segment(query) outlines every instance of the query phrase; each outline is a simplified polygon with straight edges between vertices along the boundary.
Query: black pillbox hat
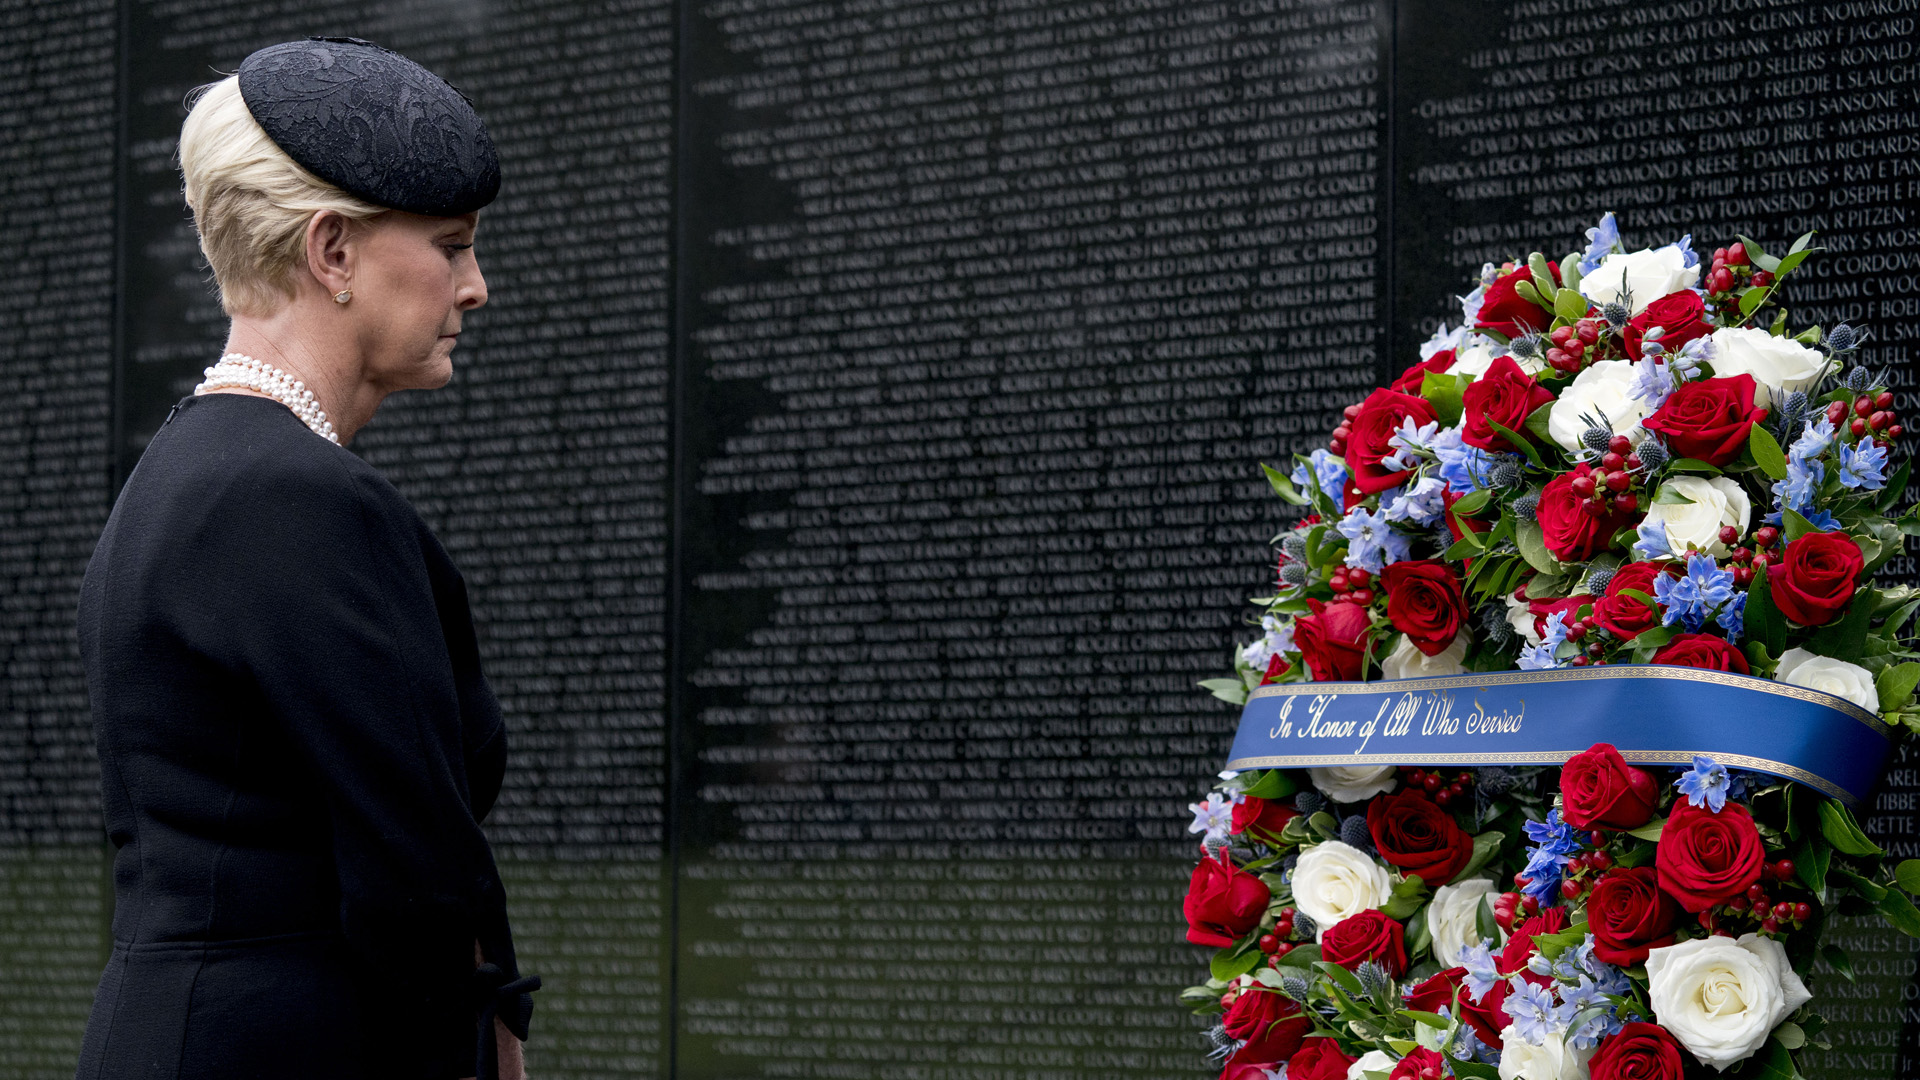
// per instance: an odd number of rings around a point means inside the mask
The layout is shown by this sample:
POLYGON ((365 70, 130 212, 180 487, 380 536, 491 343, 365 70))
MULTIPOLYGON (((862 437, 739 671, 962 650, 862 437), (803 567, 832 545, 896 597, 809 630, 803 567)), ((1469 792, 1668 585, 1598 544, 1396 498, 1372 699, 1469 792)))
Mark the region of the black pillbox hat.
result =
POLYGON ((355 38, 315 38, 269 46, 248 56, 237 71, 239 90, 251 114, 273 142, 298 164, 348 193, 381 206, 423 215, 456 216, 480 209, 495 199, 500 181, 497 151, 481 119, 465 96, 440 77, 397 53, 355 38))

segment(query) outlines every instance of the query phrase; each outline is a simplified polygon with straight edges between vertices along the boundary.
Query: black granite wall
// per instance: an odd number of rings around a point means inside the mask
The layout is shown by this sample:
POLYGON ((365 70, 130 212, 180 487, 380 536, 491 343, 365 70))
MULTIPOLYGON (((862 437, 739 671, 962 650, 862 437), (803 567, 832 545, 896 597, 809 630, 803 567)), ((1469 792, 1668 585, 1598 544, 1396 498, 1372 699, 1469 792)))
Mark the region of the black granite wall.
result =
MULTIPOLYGON (((546 977, 528 1061, 534 1075, 953 1080, 1196 1076, 1204 1071, 1196 1028, 1171 1000, 1203 959, 1179 934, 1189 847, 1182 809, 1219 764, 1234 716, 1192 685, 1223 667, 1281 516, 1253 465, 1319 444, 1339 408, 1402 365, 1482 260, 1571 248, 1604 209, 1618 211, 1631 241, 1785 237, 1816 227, 1834 251, 1796 279, 1796 315, 1874 326, 1869 360, 1894 366, 1909 410, 1920 296, 1910 214, 1919 190, 1912 5, 1902 1, 1409 0, 409 0, 312 5, 301 0, 0 0, 0 244, 12 273, 0 293, 0 662, 0 1046, 0 1078, 67 1074, 103 950, 108 896, 84 693, 70 630, 74 591, 117 481, 223 339, 171 164, 185 94, 263 44, 311 33, 368 36, 434 66, 476 100, 501 144, 507 184, 480 231, 492 302, 470 321, 449 389, 394 398, 356 445, 420 506, 466 574, 515 749, 508 787, 491 821, 527 966, 546 977)), ((1917 1076, 1908 943, 1848 930, 1862 983, 1824 982, 1842 1037, 1820 1076, 1917 1076)), ((1915 855, 1913 770, 1898 770, 1867 827, 1893 851, 1915 855)))

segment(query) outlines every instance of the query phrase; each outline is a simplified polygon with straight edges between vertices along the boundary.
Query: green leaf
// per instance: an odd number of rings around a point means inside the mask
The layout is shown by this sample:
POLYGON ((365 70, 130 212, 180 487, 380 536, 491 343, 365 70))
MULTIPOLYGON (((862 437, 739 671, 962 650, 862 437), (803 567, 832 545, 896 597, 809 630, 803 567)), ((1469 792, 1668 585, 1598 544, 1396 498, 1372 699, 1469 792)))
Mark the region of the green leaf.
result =
POLYGON ((1537 467, 1547 468, 1532 441, 1488 418, 1488 424, 1496 432, 1501 435, 1514 447, 1527 456, 1531 463, 1537 467))
POLYGON ((1239 679, 1216 678, 1199 681, 1200 688, 1209 690, 1214 697, 1234 704, 1243 705, 1248 701, 1248 690, 1239 679))
POLYGON ((1834 799, 1825 799, 1819 805, 1822 835, 1838 850, 1845 854, 1857 856, 1881 856, 1886 853, 1866 837, 1851 813, 1834 799))
POLYGON ((1787 629, 1787 621, 1774 604, 1766 578, 1768 567, 1755 567, 1755 576, 1747 592, 1747 599, 1743 615, 1745 632, 1749 639, 1763 643, 1771 656, 1776 658, 1784 651, 1787 629))
POLYGON ((1856 590, 1845 614, 1838 620, 1819 629, 1807 643, 1807 648, 1820 655, 1852 662, 1861 655, 1870 624, 1873 603, 1871 586, 1863 585, 1856 590))
POLYGON ((1309 505, 1310 499, 1298 491, 1288 477, 1272 467, 1262 463, 1261 465, 1270 485, 1279 497, 1294 505, 1309 505))
POLYGON ((1723 470, 1719 467, 1698 459, 1688 458, 1679 458, 1669 462, 1666 467, 1670 471, 1690 473, 1698 473, 1710 475, 1723 475, 1723 470))
POLYGON ((1638 828, 1629 831, 1629 835, 1642 839, 1658 843, 1661 837, 1666 818, 1657 818, 1638 828))
POLYGON ((1784 522, 1786 529, 1786 536, 1789 543, 1808 533, 1822 531, 1817 529, 1802 515, 1793 509, 1789 508, 1784 510, 1784 522))
POLYGON ((1756 423, 1750 430, 1749 447, 1757 463, 1765 474, 1773 480, 1784 480, 1787 476, 1787 465, 1785 457, 1777 441, 1771 433, 1756 423))
POLYGON ((1419 395, 1434 406, 1437 418, 1443 427, 1451 427, 1459 422, 1463 412, 1463 391, 1468 380, 1464 377, 1432 372, 1423 374, 1419 395))
POLYGON ((1381 909, 1388 916, 1398 920, 1405 920, 1415 912, 1425 901, 1430 892, 1418 874, 1407 876, 1393 886, 1391 898, 1381 909))
POLYGON ((1436 1014, 1418 1010, 1404 1009, 1398 1014, 1414 1021, 1445 1032, 1452 1026, 1451 1021, 1436 1014))
POLYGON ((1209 965, 1212 976, 1223 982, 1230 982, 1240 975, 1250 973, 1265 957, 1258 949, 1248 947, 1244 944, 1218 950, 1211 959, 1209 965))
POLYGON ((1889 923, 1909 937, 1920 938, 1920 912, 1904 892, 1890 891, 1878 903, 1879 909, 1889 923))
POLYGON ((1916 687, 1920 685, 1920 663, 1909 661, 1883 668, 1875 679, 1881 712, 1899 711, 1910 699, 1916 687))
POLYGON ((1843 948, 1834 944, 1826 944, 1820 949, 1820 954, 1828 963, 1832 967, 1847 979, 1851 983, 1855 981, 1855 975, 1850 956, 1843 948))
POLYGON ((1515 282, 1515 293, 1525 300, 1551 311, 1552 305, 1534 285, 1530 280, 1521 279, 1515 282))
POLYGON ((1536 570, 1544 574, 1558 574, 1559 566, 1545 546, 1543 533, 1537 522, 1517 521, 1515 525, 1515 542, 1523 558, 1536 570))
POLYGON ((1355 995, 1364 995, 1364 988, 1356 976, 1345 968, 1331 962, 1322 961, 1314 963, 1314 968, 1328 978, 1337 986, 1355 995))
POLYGON ((1451 509, 1458 514, 1469 516, 1476 514, 1485 508, 1491 497, 1491 489, 1482 489, 1470 493, 1460 498, 1452 505, 1451 509))
POLYGON ((1770 285, 1761 287, 1750 287, 1741 291, 1739 295, 1739 309, 1743 318, 1749 316, 1763 304, 1772 291, 1770 285))
MULTIPOLYGON (((1550 264, 1542 253, 1534 252, 1528 256, 1527 263, 1535 289, 1542 297, 1553 297, 1558 286, 1552 275, 1550 264)), ((1544 305, 1552 309, 1552 303, 1544 305)))
POLYGON ((1798 1049, 1805 1045, 1806 1040, 1804 1031, 1796 1024, 1789 1021, 1780 1024, 1773 1032, 1773 1037, 1788 1050, 1798 1049))
POLYGON ((1523 425, 1524 430, 1540 440, 1545 441, 1549 439, 1549 425, 1554 403, 1550 401, 1534 410, 1527 417, 1523 425))
POLYGON ((1338 838, 1336 819, 1330 814, 1324 811, 1317 811, 1307 819, 1309 826, 1325 840, 1333 840, 1338 838))
POLYGON ((1883 490, 1876 501, 1876 510, 1884 515, 1904 492, 1912 470, 1913 460, 1910 456, 1887 481, 1883 490))
POLYGON ((1776 1040, 1769 1039, 1763 1050, 1753 1056, 1754 1070, 1748 1074, 1749 1080, 1805 1080, 1798 1071, 1787 1048, 1776 1040))
POLYGON ((1853 871, 1843 863, 1837 862, 1830 866, 1830 876, 1843 879, 1848 886, 1871 902, 1877 904, 1890 894, 1889 890, 1853 871))
POLYGON ((1778 259, 1767 254, 1757 242, 1743 235, 1736 234, 1736 238, 1741 242, 1745 254, 1749 262, 1763 270, 1772 271, 1778 266, 1778 259))
POLYGON ((1505 839, 1505 834, 1498 830, 1489 830, 1473 837, 1473 851, 1468 863, 1454 877, 1455 882, 1467 880, 1494 858, 1505 839))
POLYGON ((1406 928, 1406 948, 1410 956, 1417 956, 1430 951, 1432 946, 1431 928, 1429 924, 1429 915, 1432 909, 1430 905, 1425 905, 1408 920, 1406 928))
POLYGON ((1500 940, 1500 933, 1497 919, 1491 907, 1490 898, 1491 894, 1483 895, 1476 909, 1475 933, 1482 939, 1500 940))
POLYGON ((1582 276, 1579 269, 1579 265, 1582 260, 1582 252, 1571 252, 1559 262, 1561 286, 1565 288, 1577 291, 1582 276))
POLYGON ((1317 943, 1307 943, 1297 945, 1279 960, 1280 967, 1291 967, 1305 969, 1310 969, 1321 960, 1320 947, 1317 943))
POLYGON ((1482 538, 1482 534, 1463 528, 1462 538, 1448 548, 1442 557, 1448 561, 1458 561, 1475 557, 1483 553, 1485 549, 1485 542, 1482 538))
POLYGON ((1696 501, 1682 494, 1670 485, 1662 485, 1652 503, 1658 505, 1691 505, 1696 501))
POLYGON ((1803 251, 1793 252, 1779 259, 1777 268, 1774 272, 1777 279, 1789 274, 1809 256, 1814 252, 1822 249, 1812 249, 1803 251))
POLYGON ((1252 797, 1270 800, 1281 799, 1293 795, 1298 789, 1297 783, 1282 770, 1272 769, 1264 772, 1258 780, 1244 789, 1243 794, 1252 797))
POLYGON ((1795 876, 1817 896, 1822 895, 1826 887, 1826 880, 1831 859, 1831 849, 1813 835, 1802 837, 1794 851, 1795 876))
POLYGON ((1499 1080, 1500 1074, 1496 1066, 1474 1062, 1454 1060, 1449 1062, 1449 1067, 1455 1077, 1473 1080, 1499 1080))
POLYGON ((1907 859, 1899 863, 1895 868, 1895 879, 1900 887, 1911 893, 1920 893, 1920 859, 1907 859))
POLYGON ((1590 305, 1586 298, 1572 289, 1562 287, 1554 295, 1554 308, 1556 315, 1571 322, 1579 320, 1587 314, 1590 305))

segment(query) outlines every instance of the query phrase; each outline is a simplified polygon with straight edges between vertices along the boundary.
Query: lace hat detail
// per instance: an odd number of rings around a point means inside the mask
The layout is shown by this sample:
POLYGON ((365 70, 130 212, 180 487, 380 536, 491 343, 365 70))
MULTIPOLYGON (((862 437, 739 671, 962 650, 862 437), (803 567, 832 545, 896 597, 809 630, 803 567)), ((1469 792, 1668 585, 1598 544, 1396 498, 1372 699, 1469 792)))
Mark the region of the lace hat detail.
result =
POLYGON ((498 155, 484 123, 465 96, 444 79, 405 57, 359 38, 313 38, 273 45, 248 55, 238 70, 238 86, 249 111, 269 137, 298 164, 350 194, 388 208, 432 216, 456 216, 480 209, 496 198, 500 183, 498 155))

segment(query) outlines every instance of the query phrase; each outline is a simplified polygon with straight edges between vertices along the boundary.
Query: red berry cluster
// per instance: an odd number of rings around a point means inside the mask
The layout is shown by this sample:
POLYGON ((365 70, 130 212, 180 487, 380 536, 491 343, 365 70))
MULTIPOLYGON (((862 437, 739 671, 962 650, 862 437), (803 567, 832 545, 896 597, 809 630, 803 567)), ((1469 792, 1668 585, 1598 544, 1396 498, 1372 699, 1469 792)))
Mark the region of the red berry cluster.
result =
POLYGON ((1441 808, 1448 808, 1454 803, 1466 799, 1474 785, 1472 774, 1463 770, 1450 779, 1438 772, 1429 772, 1420 768, 1403 766, 1401 770, 1403 781, 1409 791, 1425 795, 1441 808))
POLYGON ((1742 586, 1750 585, 1758 569, 1768 566, 1782 556, 1780 531, 1772 526, 1762 526, 1751 533, 1752 546, 1735 546, 1740 540, 1739 531, 1733 526, 1722 526, 1719 535, 1721 543, 1731 548, 1729 562, 1737 583, 1742 586))
POLYGON ((1291 941, 1295 928, 1295 907, 1282 908, 1272 931, 1261 936, 1257 942, 1257 947, 1276 961, 1286 956, 1298 946, 1291 941))
MULTIPOLYGON (((1516 891, 1503 893, 1493 899, 1491 906, 1496 921, 1502 930, 1510 934, 1512 932, 1516 914, 1520 910, 1523 900, 1522 894, 1516 891)), ((1532 909, 1537 910, 1537 904, 1529 898, 1523 898, 1532 909)), ((1526 880, 1516 874, 1516 883, 1526 880)))
POLYGON ((1639 503, 1638 497, 1631 489, 1634 481, 1632 473, 1642 467, 1641 459, 1634 453, 1632 441, 1623 435, 1615 435, 1595 468, 1587 475, 1574 477, 1570 482, 1572 492, 1583 500, 1582 511, 1595 518, 1637 510, 1639 503))
POLYGON ((1772 284, 1775 275, 1763 270, 1757 271, 1753 270, 1743 243, 1737 242, 1728 247, 1716 249, 1705 282, 1707 292, 1714 297, 1727 297, 1747 279, 1753 286, 1764 286, 1772 284))
MULTIPOLYGON (((1585 642, 1584 652, 1571 658, 1569 662, 1571 666, 1585 666, 1590 663, 1605 664, 1600 658, 1604 655, 1611 636, 1604 628, 1585 621, 1593 614, 1593 605, 1583 604, 1563 623, 1566 630, 1566 639, 1577 644, 1585 642)), ((1512 595, 1515 601, 1525 603, 1529 598, 1527 593, 1528 585, 1524 583, 1516 587, 1512 595)))
POLYGON ((1604 325, 1600 319, 1584 318, 1573 324, 1556 328, 1548 335, 1552 345, 1546 355, 1546 361, 1558 372, 1565 375, 1577 374, 1588 359, 1599 359, 1598 355, 1587 357, 1587 351, 1599 341, 1604 325))
POLYGON ((1360 411, 1360 403, 1347 405, 1343 410, 1343 419, 1332 433, 1328 449, 1334 455, 1344 457, 1347 449, 1347 442, 1351 435, 1351 423, 1360 411))
POLYGON ((1893 407, 1896 398, 1890 390, 1883 390, 1875 394, 1861 394, 1850 405, 1842 400, 1829 403, 1826 413, 1827 420, 1837 428, 1849 433, 1856 439, 1872 438, 1874 442, 1883 447, 1904 434, 1904 427, 1897 422, 1897 414, 1893 407), (1853 419, 1847 420, 1850 413, 1853 419))
MULTIPOLYGON (((1701 927, 1716 935, 1736 936, 1738 924, 1757 920, 1760 933, 1770 935, 1798 929, 1813 917, 1813 907, 1809 902, 1778 899, 1770 895, 1765 884, 1757 883, 1749 887, 1745 895, 1736 897, 1718 908, 1702 911, 1698 917, 1701 927)), ((1787 887, 1793 879, 1796 867, 1791 859, 1784 858, 1765 865, 1762 879, 1773 879, 1776 890, 1787 887)))
POLYGON ((1329 586, 1336 595, 1343 595, 1352 602, 1364 606, 1372 603, 1375 598, 1375 591, 1371 588, 1372 574, 1364 568, 1338 567, 1329 575, 1329 586))
POLYGON ((1614 865, 1614 857, 1604 848, 1607 841, 1605 834, 1595 830, 1589 838, 1596 850, 1573 856, 1564 873, 1561 888, 1562 897, 1570 901, 1575 900, 1589 891, 1603 873, 1614 865))

